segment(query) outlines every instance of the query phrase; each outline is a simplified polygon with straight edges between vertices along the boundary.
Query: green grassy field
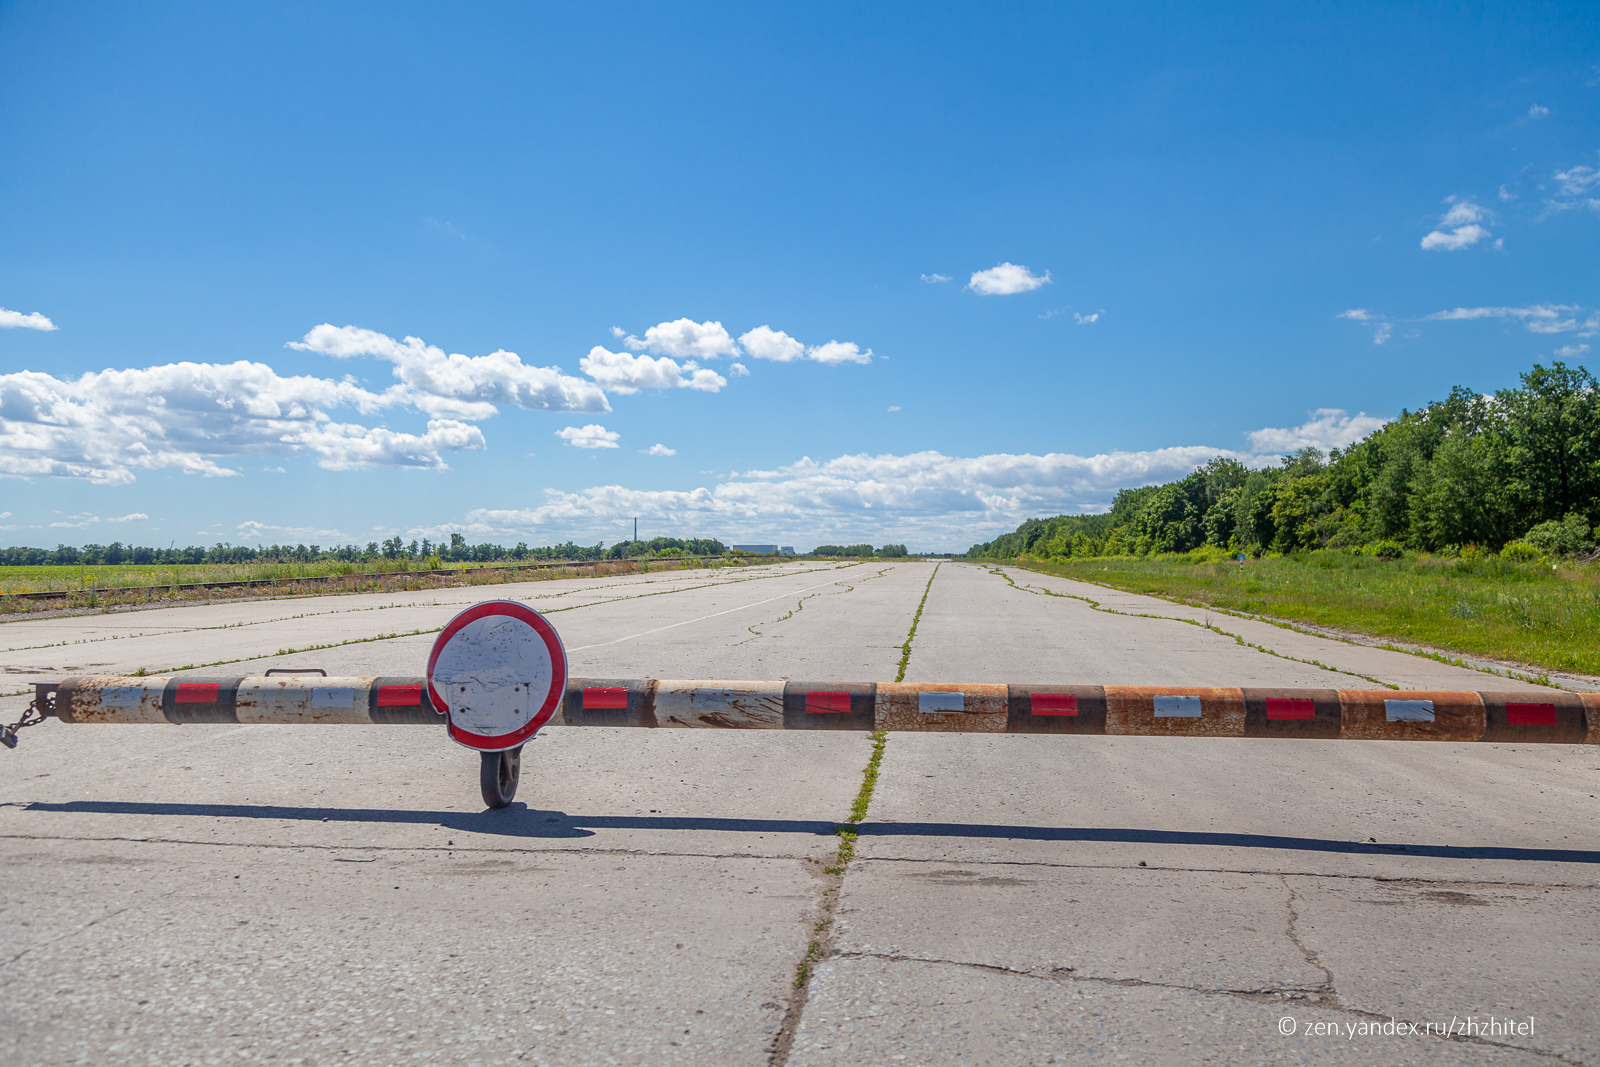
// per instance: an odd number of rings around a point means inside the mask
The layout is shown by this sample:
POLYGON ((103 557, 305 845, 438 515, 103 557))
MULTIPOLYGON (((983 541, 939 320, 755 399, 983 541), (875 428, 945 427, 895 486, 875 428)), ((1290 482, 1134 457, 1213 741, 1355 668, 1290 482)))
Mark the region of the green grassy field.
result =
POLYGON ((1114 558, 1045 562, 1021 561, 1019 565, 1045 573, 1099 583, 1127 591, 1179 599, 1216 608, 1261 615, 1558 670, 1600 675, 1600 565, 1570 566, 1490 560, 1411 559, 1388 561, 1336 551, 1316 551, 1289 558, 1250 560, 1243 568, 1232 562, 1203 562, 1186 557, 1114 558))
POLYGON ((423 565, 415 560, 395 561, 376 560, 363 562, 336 562, 260 564, 143 565, 134 564, 0 567, 0 592, 71 591, 230 581, 316 577, 357 573, 377 573, 415 569, 423 565))

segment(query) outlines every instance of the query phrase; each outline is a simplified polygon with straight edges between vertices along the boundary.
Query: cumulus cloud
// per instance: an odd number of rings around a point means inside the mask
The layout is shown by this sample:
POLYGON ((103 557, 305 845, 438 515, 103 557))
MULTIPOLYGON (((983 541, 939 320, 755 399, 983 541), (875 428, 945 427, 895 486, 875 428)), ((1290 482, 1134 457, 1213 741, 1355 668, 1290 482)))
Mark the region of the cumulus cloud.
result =
POLYGON ((681 365, 672 358, 614 352, 596 345, 580 362, 580 368, 603 388, 625 395, 636 393, 642 389, 688 388, 715 393, 727 385, 727 379, 708 368, 700 368, 693 360, 681 365))
POLYGON ((1010 295, 1036 290, 1051 281, 1050 271, 1046 271, 1042 276, 1035 275, 1025 266, 1004 262, 993 268, 972 273, 967 288, 981 295, 1010 295))
POLYGON ((0 307, 0 328, 22 328, 43 331, 53 331, 58 329, 49 318, 37 312, 25 314, 0 307))
POLYGON ((1586 343, 1580 343, 1573 345, 1566 345, 1556 348, 1554 354, 1558 357, 1565 359, 1579 357, 1590 350, 1590 345, 1586 343))
POLYGON ((555 435, 567 441, 575 447, 587 449, 603 449, 621 447, 616 443, 621 435, 597 424, 590 424, 580 427, 567 427, 555 432, 555 435))
POLYGON ((848 455, 821 462, 806 458, 775 470, 734 472, 713 484, 688 490, 648 490, 608 484, 574 492, 546 489, 543 502, 520 508, 484 508, 471 512, 462 532, 489 537, 536 531, 543 537, 587 536, 597 527, 644 515, 685 530, 719 531, 718 536, 786 536, 802 529, 820 538, 915 540, 958 548, 1015 527, 1024 517, 1108 509, 1118 490, 1178 479, 1213 458, 1232 457, 1253 466, 1275 465, 1280 455, 1311 445, 1324 451, 1347 446, 1385 424, 1385 419, 1333 409, 1318 409, 1301 426, 1251 431, 1248 450, 1187 446, 1083 456, 1068 454, 996 454, 965 458, 930 451, 907 455, 848 455))
POLYGON ((640 450, 641 454, 647 455, 664 457, 676 455, 677 451, 660 443, 657 443, 648 449, 640 450))
POLYGON ((1088 325, 1097 322, 1100 316, 1104 313, 1103 309, 1087 315, 1074 312, 1073 315, 1076 325, 1088 325))
POLYGON ((1373 343, 1376 345, 1383 345, 1391 338, 1393 326, 1388 323, 1381 323, 1376 326, 1373 332, 1373 343))
POLYGON ((1460 307, 1427 315, 1425 319, 1439 321, 1497 319, 1521 321, 1530 332, 1545 334, 1576 332, 1581 336, 1589 336, 1600 329, 1600 313, 1592 313, 1581 322, 1577 316, 1582 310, 1579 305, 1531 305, 1522 307, 1460 307))
POLYGON ((788 362, 803 358, 806 353, 806 346, 783 331, 775 331, 764 324, 749 331, 739 337, 739 343, 751 358, 769 360, 777 362, 788 362))
POLYGON ((1366 309, 1362 308, 1355 308, 1339 313, 1336 317, 1363 322, 1367 322, 1372 320, 1376 317, 1366 309))
POLYGON ((901 405, 892 405, 887 408, 887 411, 890 413, 897 412, 902 410, 901 405))
POLYGON ((863 352, 854 342, 831 341, 827 344, 808 348, 807 358, 824 364, 835 365, 846 363, 856 363, 865 364, 871 362, 872 354, 870 349, 863 352))
POLYGON ((920 279, 923 283, 930 284, 936 284, 949 282, 953 278, 937 273, 920 275, 920 279))
POLYGON ((105 521, 117 523, 135 521, 146 521, 150 518, 146 513, 136 512, 122 516, 109 518, 105 521))
POLYGON ((66 380, 31 370, 0 376, 0 477, 56 476, 110 484, 131 483, 140 470, 171 469, 208 476, 232 476, 239 473, 216 460, 236 456, 317 454, 319 465, 336 470, 382 465, 444 469, 441 450, 486 447, 479 430, 449 418, 429 421, 427 434, 417 435, 334 421, 330 411, 344 406, 369 415, 408 398, 403 387, 376 394, 348 381, 338 382, 307 376, 282 376, 265 364, 241 361, 230 364, 178 363, 140 369, 101 371, 66 380))
POLYGON ((804 359, 831 365, 846 363, 870 363, 872 356, 871 350, 862 351, 854 342, 831 341, 824 345, 807 346, 786 333, 763 325, 751 330, 740 336, 739 343, 750 357, 778 362, 788 362, 804 359))
POLYGON ((1528 118, 1540 118, 1547 117, 1550 113, 1549 108, 1536 104, 1529 107, 1528 118))
POLYGON ((624 345, 632 351, 647 351, 678 358, 699 360, 737 355, 737 347, 729 333, 720 322, 711 321, 696 323, 687 317, 671 322, 664 322, 647 329, 643 339, 631 336, 624 338, 624 345))
POLYGON ((750 372, 748 368, 742 363, 734 362, 728 368, 730 377, 742 377, 749 376, 750 372))
POLYGON ((1252 451, 1258 455, 1290 453, 1309 446, 1327 452, 1335 448, 1345 448, 1379 429, 1390 420, 1362 413, 1352 416, 1342 409, 1323 408, 1316 410, 1306 422, 1294 428, 1266 428, 1248 432, 1245 436, 1250 442, 1252 451))
POLYGON ((475 421, 493 416, 501 404, 545 411, 609 412, 611 408, 600 385, 562 373, 558 367, 536 367, 523 364, 518 355, 501 349, 481 358, 449 353, 409 335, 401 342, 381 333, 353 326, 337 327, 325 323, 310 330, 300 342, 289 342, 285 347, 343 358, 374 356, 394 363, 393 374, 402 384, 395 399, 412 405, 434 416, 475 421))
POLYGON ((1421 241, 1421 247, 1426 250, 1452 251, 1466 248, 1493 235, 1479 223, 1488 219, 1488 211, 1468 198, 1450 198, 1451 207, 1441 218, 1436 229, 1424 236, 1421 241))

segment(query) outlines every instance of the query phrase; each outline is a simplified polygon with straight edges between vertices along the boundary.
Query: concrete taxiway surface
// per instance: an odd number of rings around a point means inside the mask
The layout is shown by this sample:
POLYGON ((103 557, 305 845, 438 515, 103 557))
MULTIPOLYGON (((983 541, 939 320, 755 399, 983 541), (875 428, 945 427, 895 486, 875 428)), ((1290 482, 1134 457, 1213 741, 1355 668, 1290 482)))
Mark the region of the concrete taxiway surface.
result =
MULTIPOLYGON (((0 1063, 1032 1064, 1037 1063, 1600 1063, 1592 994, 1600 985, 1600 749, 1578 746, 925 734, 890 734, 876 793, 843 878, 826 872, 872 748, 866 734, 551 728, 528 748, 517 804, 493 813, 478 802, 475 758, 429 727, 79 726, 46 722, 0 756, 0 1063), (794 980, 817 941, 806 983, 794 980)), ((466 604, 506 596, 551 613, 577 676, 892 681, 918 604, 927 597, 907 667, 908 681, 1371 687, 1513 688, 1481 673, 1233 618, 1173 604, 1004 568, 933 563, 795 563, 733 571, 689 571, 408 593, 261 601, 0 623, 0 690, 15 695, 32 679, 206 665, 196 673, 243 674, 278 665, 321 666, 333 674, 420 674, 435 630, 466 604)), ((26 697, 6 695, 0 718, 15 719, 26 697)))

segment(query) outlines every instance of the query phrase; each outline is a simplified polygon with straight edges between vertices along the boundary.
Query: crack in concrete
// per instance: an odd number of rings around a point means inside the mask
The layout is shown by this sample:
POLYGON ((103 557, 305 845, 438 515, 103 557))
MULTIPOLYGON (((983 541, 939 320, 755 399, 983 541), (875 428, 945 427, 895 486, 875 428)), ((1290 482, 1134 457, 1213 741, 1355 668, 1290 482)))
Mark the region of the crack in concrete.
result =
MULTIPOLYGON (((1321 661, 1288 655, 1247 640, 1243 636, 1221 629, 1210 622, 1209 617, 1204 621, 1147 612, 1128 612, 1106 607, 1094 599, 1077 594, 1059 592, 1030 585, 1020 586, 1001 568, 988 568, 990 573, 1004 578, 1014 589, 1033 594, 1081 601, 1089 605, 1092 610, 1124 617, 1170 621, 1194 626, 1233 638, 1237 644, 1278 658, 1313 666, 1332 672, 1350 675, 1392 689, 1400 688, 1373 676, 1332 666, 1321 661)), ((1206 610, 1216 610, 1225 614, 1236 614, 1223 609, 1200 605, 1206 610)), ((1187 606, 1195 606, 1183 601, 1176 601, 1187 606)))
POLYGON ((92 837, 16 834, 0 834, 0 840, 35 841, 46 843, 125 843, 299 851, 369 852, 400 854, 470 852, 476 854, 541 855, 581 855, 680 858, 738 859, 815 862, 815 856, 780 853, 666 851, 653 849, 558 847, 532 848, 465 846, 391 846, 379 845, 218 841, 157 837, 101 836, 92 837))
POLYGON ((1288 895, 1287 904, 1288 918, 1285 932, 1288 939, 1302 954, 1307 964, 1322 972, 1324 976, 1324 982, 1317 992, 1339 1009, 1344 1009, 1337 992, 1333 971, 1321 962, 1320 955, 1306 945, 1299 936, 1298 925, 1300 918, 1297 907, 1297 895, 1285 876, 1279 877, 1288 895))
POLYGON ((90 921, 71 931, 29 946, 7 960, 3 966, 8 967, 15 963, 23 957, 36 949, 74 937, 92 927, 117 916, 131 909, 124 906, 90 921))
POLYGON ((1210 874, 1222 873, 1271 877, 1289 877, 1371 881, 1383 883, 1415 883, 1421 885, 1471 885, 1499 888, 1594 890, 1600 888, 1600 884, 1581 883, 1500 881, 1480 878, 1463 879, 1419 877, 1414 875, 1394 876, 1359 873, 1340 873, 1309 871, 1290 871, 1248 868, 1183 867, 1169 866, 1140 866, 1136 864, 1117 864, 1071 863, 1037 860, 1004 860, 872 856, 861 858, 862 863, 890 863, 986 866, 1036 867, 1043 868, 1210 874))
MULTIPOLYGON (((1011 977, 1050 982, 1066 982, 1126 988, 1151 988, 1215 996, 1280 1007, 1298 1003, 1305 997, 1324 994, 1322 988, 1312 989, 1290 986, 1251 990, 1156 982, 1134 978, 1106 978, 1075 974, 1075 968, 1056 968, 1048 973, 973 962, 885 953, 861 952, 842 952, 833 957, 840 959, 874 959, 886 962, 958 967, 1011 977)), ((1419 1027, 1418 1035, 1461 1043, 1536 1055, 1575 1067, 1586 1067, 1586 1061, 1569 1057, 1561 1053, 1536 1047, 1494 1041, 1473 1035, 1441 1033, 1421 1030, 1423 1023, 1324 1001, 1307 1002, 1306 1006, 1372 1021, 1390 1022, 1419 1027)))

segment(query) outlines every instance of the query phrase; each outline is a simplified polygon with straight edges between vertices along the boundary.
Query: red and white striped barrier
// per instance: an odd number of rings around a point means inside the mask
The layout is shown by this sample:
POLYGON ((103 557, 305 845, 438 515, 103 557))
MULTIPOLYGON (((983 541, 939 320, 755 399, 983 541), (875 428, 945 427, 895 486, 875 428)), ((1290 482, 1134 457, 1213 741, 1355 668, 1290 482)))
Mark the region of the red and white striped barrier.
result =
MULTIPOLYGON (((694 680, 568 679, 561 706, 548 725, 634 727, 946 732, 1600 744, 1600 694, 1302 689, 694 680)), ((309 678, 297 677, 87 677, 37 684, 35 707, 71 723, 442 724, 421 677, 309 678)))

